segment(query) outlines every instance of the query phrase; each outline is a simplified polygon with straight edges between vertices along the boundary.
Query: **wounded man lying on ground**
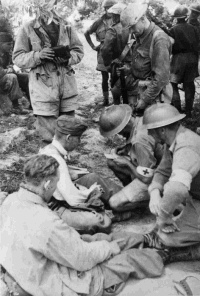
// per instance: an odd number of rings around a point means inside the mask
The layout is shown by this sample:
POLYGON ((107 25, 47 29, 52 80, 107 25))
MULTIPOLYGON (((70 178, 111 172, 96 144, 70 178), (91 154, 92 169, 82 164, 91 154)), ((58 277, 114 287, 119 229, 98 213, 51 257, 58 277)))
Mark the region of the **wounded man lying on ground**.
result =
POLYGON ((74 184, 71 179, 70 173, 66 160, 67 162, 68 153, 76 148, 80 142, 80 139, 83 133, 87 129, 87 125, 80 119, 72 116, 62 115, 57 119, 56 124, 55 136, 52 143, 40 150, 40 153, 52 156, 58 161, 60 165, 58 169, 60 172, 60 178, 56 190, 53 195, 53 197, 49 205, 51 209, 56 211, 65 222, 70 226, 74 228, 81 233, 89 233, 102 232, 109 233, 111 229, 111 220, 102 209, 104 202, 106 203, 112 194, 118 191, 120 187, 112 182, 102 178, 94 173, 87 174, 79 179, 77 179, 74 184))
POLYGON ((139 279, 158 277, 162 274, 164 265, 168 260, 169 256, 165 251, 148 248, 148 241, 143 235, 139 234, 116 233, 111 235, 101 234, 80 236, 77 231, 69 226, 54 212, 49 209, 47 204, 56 188, 59 177, 59 164, 55 158, 45 155, 35 155, 27 161, 24 168, 25 176, 25 183, 21 184, 19 191, 8 196, 1 207, 1 220, 0 227, 1 237, 0 262, 3 272, 3 279, 12 295, 25 296, 39 296, 52 295, 75 296, 84 294, 89 296, 116 295, 123 289, 128 278, 139 279))

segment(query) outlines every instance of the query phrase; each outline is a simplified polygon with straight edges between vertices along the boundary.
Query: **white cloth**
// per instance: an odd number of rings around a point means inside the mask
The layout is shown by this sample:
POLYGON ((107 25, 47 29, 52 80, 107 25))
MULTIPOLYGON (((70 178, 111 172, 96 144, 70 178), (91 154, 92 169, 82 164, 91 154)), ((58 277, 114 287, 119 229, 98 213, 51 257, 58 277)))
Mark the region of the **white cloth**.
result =
POLYGON ((192 175, 188 172, 184 170, 180 169, 175 169, 177 170, 173 170, 172 173, 171 177, 170 177, 169 181, 178 182, 179 182, 186 186, 189 192, 191 185, 192 179, 192 175))
POLYGON ((80 190, 74 185, 71 179, 67 165, 64 159, 67 155, 67 152, 57 140, 53 139, 52 144, 50 144, 45 147, 38 152, 41 154, 45 154, 53 157, 58 161, 59 165, 60 178, 57 185, 57 188, 53 195, 57 200, 64 200, 71 206, 75 206, 83 204, 87 199, 91 191, 91 190, 86 188, 82 186, 82 189, 80 190))

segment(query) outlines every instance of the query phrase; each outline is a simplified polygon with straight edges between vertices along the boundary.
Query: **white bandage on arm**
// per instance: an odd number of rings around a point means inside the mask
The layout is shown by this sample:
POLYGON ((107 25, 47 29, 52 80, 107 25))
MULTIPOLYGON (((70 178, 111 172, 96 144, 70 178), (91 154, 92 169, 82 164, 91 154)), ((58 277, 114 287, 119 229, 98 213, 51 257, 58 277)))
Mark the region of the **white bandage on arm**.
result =
POLYGON ((177 170, 173 170, 170 178, 169 181, 178 182, 179 182, 186 186, 189 192, 192 180, 192 175, 188 172, 182 169, 175 169, 177 170))
POLYGON ((140 174, 142 176, 149 178, 153 177, 154 171, 153 169, 145 167, 139 166, 138 166, 136 170, 138 174, 140 174))

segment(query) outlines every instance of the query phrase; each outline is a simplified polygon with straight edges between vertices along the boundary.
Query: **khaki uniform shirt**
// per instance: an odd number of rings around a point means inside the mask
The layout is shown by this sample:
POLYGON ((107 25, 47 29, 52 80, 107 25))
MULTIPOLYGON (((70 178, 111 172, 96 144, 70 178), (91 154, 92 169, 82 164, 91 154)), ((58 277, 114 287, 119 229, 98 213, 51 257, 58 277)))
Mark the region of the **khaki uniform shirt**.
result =
POLYGON ((0 248, 0 263, 22 288, 31 295, 36 296, 75 296, 89 293, 92 284, 93 293, 89 295, 102 295, 103 283, 103 275, 101 269, 98 264, 109 258, 113 253, 113 244, 106 241, 99 241, 88 243, 83 241, 78 233, 61 220, 55 212, 51 211, 41 197, 21 187, 19 191, 8 196, 1 207, 0 236, 1 245, 0 248))
POLYGON ((54 116, 58 117, 60 112, 68 112, 77 109, 78 105, 78 98, 74 97, 77 95, 77 88, 73 70, 71 66, 80 62, 83 57, 83 46, 78 37, 74 28, 61 22, 57 45, 69 45, 71 57, 67 64, 63 62, 59 63, 45 62, 40 60, 39 55, 40 52, 44 46, 51 47, 51 40, 41 25, 41 24, 35 21, 32 21, 25 24, 19 31, 17 35, 13 52, 13 62, 19 67, 25 69, 30 69, 29 86, 31 101, 34 113, 35 114, 43 116, 54 116), (44 38, 44 45, 42 45, 41 39, 36 33, 35 29, 38 29, 44 38))
POLYGON ((161 162, 155 172, 154 177, 149 189, 157 188, 163 193, 163 197, 161 203, 160 210, 161 208, 161 214, 171 216, 176 208, 176 206, 185 201, 187 197, 187 192, 191 194, 193 198, 200 199, 200 138, 197 134, 186 128, 182 126, 180 126, 177 132, 176 137, 174 141, 170 147, 165 146, 165 151, 161 162))

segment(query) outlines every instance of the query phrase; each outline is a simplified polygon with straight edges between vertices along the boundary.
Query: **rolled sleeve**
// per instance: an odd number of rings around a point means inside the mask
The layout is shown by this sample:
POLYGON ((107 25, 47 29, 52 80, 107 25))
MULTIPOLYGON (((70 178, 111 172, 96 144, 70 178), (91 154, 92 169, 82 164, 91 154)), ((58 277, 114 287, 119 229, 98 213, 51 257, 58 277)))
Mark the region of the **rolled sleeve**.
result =
POLYGON ((189 196, 189 192, 190 188, 193 178, 197 175, 200 170, 200 159, 199 155, 188 147, 183 147, 185 148, 181 148, 174 152, 172 168, 172 172, 168 182, 165 184, 164 189, 163 196, 160 207, 161 211, 161 215, 171 215, 179 204, 185 202, 189 196))
POLYGON ((146 103, 151 104, 160 93, 165 86, 169 83, 170 75, 170 47, 171 47, 169 38, 166 36, 164 36, 164 33, 160 33, 157 38, 155 38, 152 55, 151 61, 152 79, 145 92, 143 93, 142 98, 146 103))
POLYGON ((161 192, 162 192, 165 184, 169 179, 171 175, 172 169, 172 157, 170 152, 166 145, 165 145, 164 149, 164 153, 161 161, 159 165, 155 171, 153 179, 151 184, 149 187, 149 192, 150 192, 155 189, 157 189, 161 192))
POLYGON ((134 148, 137 159, 137 162, 138 166, 146 167, 149 168, 154 169, 156 165, 157 161, 154 155, 155 146, 155 142, 153 138, 146 134, 142 132, 137 134, 133 147, 134 148))

